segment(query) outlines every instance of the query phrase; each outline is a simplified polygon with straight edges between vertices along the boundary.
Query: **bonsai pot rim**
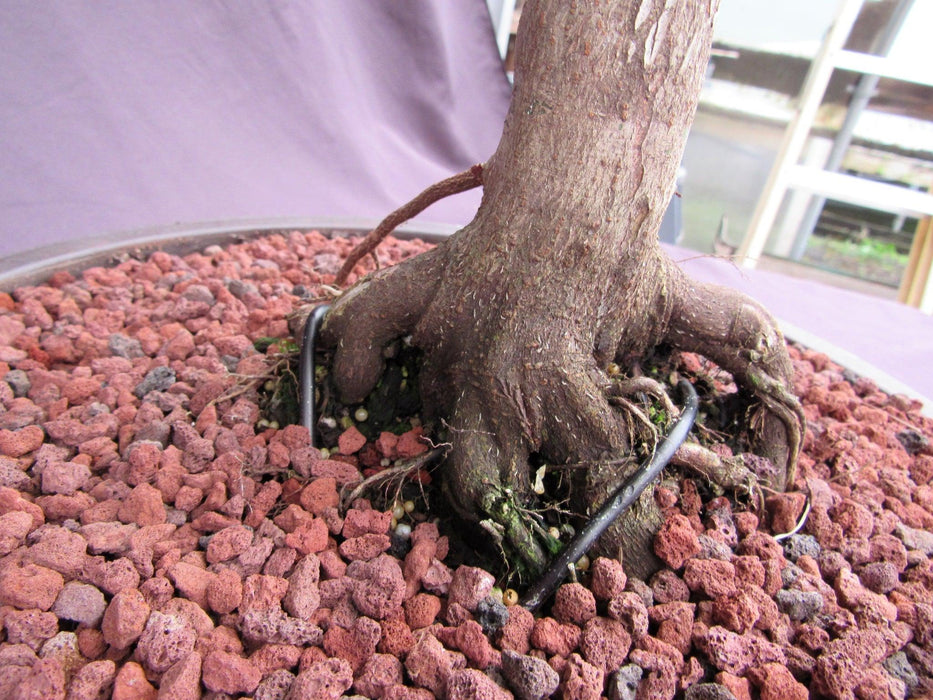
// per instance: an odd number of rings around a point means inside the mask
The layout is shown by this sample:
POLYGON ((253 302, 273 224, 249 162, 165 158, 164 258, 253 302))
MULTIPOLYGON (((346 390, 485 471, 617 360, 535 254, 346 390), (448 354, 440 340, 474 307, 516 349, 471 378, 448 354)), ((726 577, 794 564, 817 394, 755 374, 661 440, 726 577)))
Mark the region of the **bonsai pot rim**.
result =
MULTIPOLYGON (((226 245, 274 234, 316 230, 327 236, 364 236, 378 224, 378 220, 358 218, 336 218, 290 217, 280 218, 235 220, 172 225, 138 229, 82 238, 24 251, 0 259, 0 291, 10 292, 17 287, 44 283, 54 272, 65 271, 75 273, 91 267, 113 264, 129 256, 142 257, 159 250, 176 255, 186 255, 212 245, 226 245)), ((420 222, 409 222, 398 227, 392 234, 397 238, 406 239, 418 238, 435 244, 456 232, 462 226, 420 222)))

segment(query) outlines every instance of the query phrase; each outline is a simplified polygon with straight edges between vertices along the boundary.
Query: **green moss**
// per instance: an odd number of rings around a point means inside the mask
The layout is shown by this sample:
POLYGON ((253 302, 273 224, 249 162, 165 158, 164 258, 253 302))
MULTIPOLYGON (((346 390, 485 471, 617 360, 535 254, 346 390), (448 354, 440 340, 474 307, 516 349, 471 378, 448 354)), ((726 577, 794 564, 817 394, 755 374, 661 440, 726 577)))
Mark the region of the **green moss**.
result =
POLYGON ((526 509, 516 502, 511 491, 500 489, 492 489, 487 491, 481 506, 483 510, 499 527, 504 536, 501 545, 506 562, 510 566, 512 575, 526 582, 543 571, 552 556, 560 551, 562 545, 560 541, 550 536, 533 518, 526 509))

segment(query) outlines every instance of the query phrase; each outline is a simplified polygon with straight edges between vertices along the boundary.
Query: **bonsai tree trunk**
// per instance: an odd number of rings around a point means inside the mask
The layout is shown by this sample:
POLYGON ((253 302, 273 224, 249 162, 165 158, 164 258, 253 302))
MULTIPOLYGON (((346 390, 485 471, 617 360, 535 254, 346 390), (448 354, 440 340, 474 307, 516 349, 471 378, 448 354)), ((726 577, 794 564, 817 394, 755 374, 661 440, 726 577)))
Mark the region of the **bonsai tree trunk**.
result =
MULTIPOLYGON (((794 467, 801 434, 802 414, 790 390, 791 371, 782 337, 770 316, 755 302, 732 291, 690 281, 661 250, 656 233, 669 201, 707 64, 717 0, 640 0, 557 2, 527 0, 519 27, 514 93, 500 144, 481 172, 484 195, 474 221, 432 251, 364 279, 338 299, 324 325, 324 339, 337 347, 333 372, 346 402, 361 401, 380 378, 384 347, 408 333, 425 354, 420 388, 428 417, 444 421, 452 447, 442 472, 450 502, 466 517, 483 520, 535 568, 547 558, 526 509, 532 506, 529 457, 554 465, 583 464, 590 468, 577 471, 575 497, 586 507, 596 507, 636 466, 624 411, 609 402, 613 384, 605 371, 612 361, 627 367, 660 342, 707 355, 760 400, 754 418, 761 453, 777 466, 770 485, 783 488, 794 467)), ((650 492, 645 494, 602 545, 614 554, 623 550, 628 570, 645 575, 652 567, 651 540, 660 520, 650 492)))

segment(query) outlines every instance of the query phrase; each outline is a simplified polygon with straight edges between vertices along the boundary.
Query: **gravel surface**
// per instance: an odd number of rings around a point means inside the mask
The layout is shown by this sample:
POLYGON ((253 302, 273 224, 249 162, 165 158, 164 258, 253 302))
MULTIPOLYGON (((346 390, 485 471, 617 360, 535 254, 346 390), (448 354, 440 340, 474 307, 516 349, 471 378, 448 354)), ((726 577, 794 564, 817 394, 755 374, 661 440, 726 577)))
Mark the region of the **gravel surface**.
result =
MULTIPOLYGON (((427 450, 418 429, 368 442, 350 427, 333 455, 317 451, 300 426, 263 427, 256 388, 238 385, 240 378, 265 374, 276 360, 276 346, 259 353, 255 340, 288 337, 286 315, 306 299, 320 296, 353 242, 297 231, 180 257, 163 253, 73 275, 57 273, 47 283, 0 297, 0 698, 337 698, 345 696, 414 700, 424 698, 901 698, 933 695, 933 421, 920 416, 919 405, 850 376, 824 355, 790 347, 809 424, 795 491, 769 495, 759 513, 724 497, 702 499, 703 487, 686 477, 656 492, 667 516, 654 547, 667 566, 646 582, 628 579, 616 560, 596 559, 579 582, 565 584, 538 617, 497 598, 492 574, 472 565, 447 565, 449 541, 429 518, 404 515, 408 539, 392 531, 392 516, 361 499, 340 511, 339 490, 380 466, 427 450)), ((382 264, 391 264, 426 248, 420 241, 389 241, 378 250, 382 264)))

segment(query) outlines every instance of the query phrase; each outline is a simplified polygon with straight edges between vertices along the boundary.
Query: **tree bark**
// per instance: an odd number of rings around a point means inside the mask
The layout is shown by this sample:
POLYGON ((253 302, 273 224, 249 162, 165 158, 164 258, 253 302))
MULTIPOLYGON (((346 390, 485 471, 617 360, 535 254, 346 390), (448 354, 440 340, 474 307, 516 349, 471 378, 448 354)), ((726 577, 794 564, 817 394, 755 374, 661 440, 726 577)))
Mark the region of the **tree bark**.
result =
MULTIPOLYGON (((325 323, 325 337, 337 346, 334 372, 345 401, 360 401, 380 377, 383 347, 405 333, 425 352, 420 387, 428 418, 445 421, 454 446, 444 469, 444 485, 453 505, 466 517, 489 520, 534 568, 547 558, 525 509, 533 506, 528 463, 532 455, 550 464, 585 463, 592 466, 575 480, 575 497, 583 504, 596 507, 636 466, 624 418, 606 399, 611 385, 605 369, 614 360, 627 366, 661 342, 704 353, 725 368, 762 401, 760 428, 763 452, 779 466, 778 487, 795 463, 802 416, 789 390, 791 372, 781 336, 769 315, 756 303, 736 293, 691 282, 663 253, 656 234, 671 194, 706 68, 717 0, 642 0, 558 2, 527 0, 519 27, 514 95, 498 149, 482 170, 484 195, 474 221, 431 252, 361 281, 338 301, 325 323)), ((623 519, 604 548, 614 554, 623 549, 629 571, 645 576, 652 568, 651 540, 660 520, 650 492, 623 519)))

